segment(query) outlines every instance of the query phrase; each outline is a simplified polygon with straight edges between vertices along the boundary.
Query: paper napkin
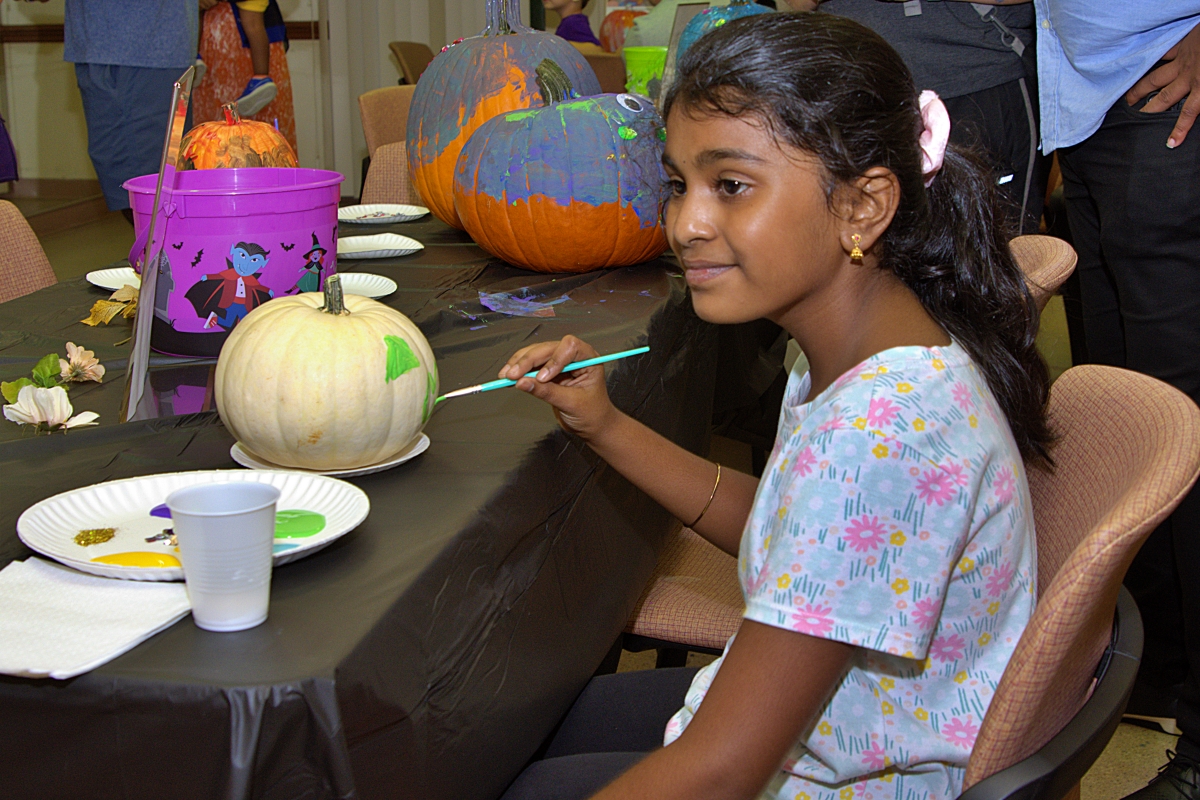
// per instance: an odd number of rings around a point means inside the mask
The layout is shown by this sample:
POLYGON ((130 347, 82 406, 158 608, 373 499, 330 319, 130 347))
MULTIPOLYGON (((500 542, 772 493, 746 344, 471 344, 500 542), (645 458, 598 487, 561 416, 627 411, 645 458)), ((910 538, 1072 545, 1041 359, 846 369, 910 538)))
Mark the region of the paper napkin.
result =
POLYGON ((0 673, 26 677, 71 678, 100 666, 175 623, 191 610, 184 583, 130 581, 92 576, 34 557, 23 562, 13 561, 0 572, 0 673))

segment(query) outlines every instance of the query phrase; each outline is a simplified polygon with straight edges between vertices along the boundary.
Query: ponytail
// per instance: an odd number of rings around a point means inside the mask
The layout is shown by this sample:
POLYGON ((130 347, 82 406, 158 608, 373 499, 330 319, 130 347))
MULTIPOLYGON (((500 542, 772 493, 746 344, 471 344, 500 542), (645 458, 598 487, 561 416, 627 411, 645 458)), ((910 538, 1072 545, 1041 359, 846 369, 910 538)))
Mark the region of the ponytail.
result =
POLYGON ((703 37, 686 52, 664 104, 664 118, 674 103, 735 117, 753 116, 762 120, 777 139, 819 158, 827 175, 826 193, 831 202, 837 187, 848 185, 873 166, 888 167, 900 182, 901 198, 895 217, 874 248, 880 268, 891 271, 914 292, 928 313, 970 354, 1003 411, 1024 459, 1048 465, 1052 437, 1045 414, 1049 391, 1049 374, 1034 344, 1040 315, 1007 243, 1015 233, 990 171, 973 152, 950 145, 939 173, 928 188, 924 187, 918 138, 922 129, 917 92, 907 67, 893 49, 874 32, 848 19, 809 12, 755 16, 733 21, 703 37))

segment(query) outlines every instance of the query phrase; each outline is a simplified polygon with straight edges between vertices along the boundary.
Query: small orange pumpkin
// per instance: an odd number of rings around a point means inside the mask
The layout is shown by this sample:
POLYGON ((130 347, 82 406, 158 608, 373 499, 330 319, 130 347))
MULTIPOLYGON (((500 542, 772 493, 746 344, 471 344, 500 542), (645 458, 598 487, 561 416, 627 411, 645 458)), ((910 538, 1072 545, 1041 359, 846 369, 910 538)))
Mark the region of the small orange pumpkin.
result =
POLYGON ((234 103, 224 105, 225 120, 205 122, 195 126, 184 136, 180 144, 179 170, 200 170, 218 168, 262 167, 298 167, 298 161, 295 153, 284 136, 272 126, 262 122, 240 119, 234 103))

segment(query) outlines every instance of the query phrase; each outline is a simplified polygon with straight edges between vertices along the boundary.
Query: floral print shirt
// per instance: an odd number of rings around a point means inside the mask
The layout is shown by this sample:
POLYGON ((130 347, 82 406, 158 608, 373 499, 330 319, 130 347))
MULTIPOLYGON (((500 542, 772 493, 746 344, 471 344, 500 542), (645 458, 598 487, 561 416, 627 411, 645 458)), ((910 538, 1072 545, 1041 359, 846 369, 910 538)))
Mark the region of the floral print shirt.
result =
MULTIPOLYGON (((1030 499, 1019 452, 999 406, 967 353, 957 343, 941 348, 899 347, 872 356, 808 403, 809 375, 791 374, 775 443, 741 541, 739 572, 749 620, 861 647, 814 727, 797 745, 764 796, 792 800, 910 800, 959 796, 967 760, 994 691, 1034 608, 1036 587, 1036 549, 1030 499)), ((678 738, 700 704, 723 659, 699 671, 680 710, 666 727, 666 744, 678 738)))

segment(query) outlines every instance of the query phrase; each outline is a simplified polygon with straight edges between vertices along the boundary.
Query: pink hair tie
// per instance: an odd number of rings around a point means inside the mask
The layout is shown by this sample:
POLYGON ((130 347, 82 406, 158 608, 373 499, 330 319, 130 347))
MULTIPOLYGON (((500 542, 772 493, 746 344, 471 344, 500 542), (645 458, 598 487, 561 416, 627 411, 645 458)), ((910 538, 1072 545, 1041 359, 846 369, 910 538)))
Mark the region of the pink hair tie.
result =
POLYGON ((923 128, 919 138, 919 143, 922 153, 922 172, 925 178, 924 185, 929 188, 942 166, 949 137, 951 124, 946 107, 937 94, 931 90, 923 90, 918 97, 923 128))

